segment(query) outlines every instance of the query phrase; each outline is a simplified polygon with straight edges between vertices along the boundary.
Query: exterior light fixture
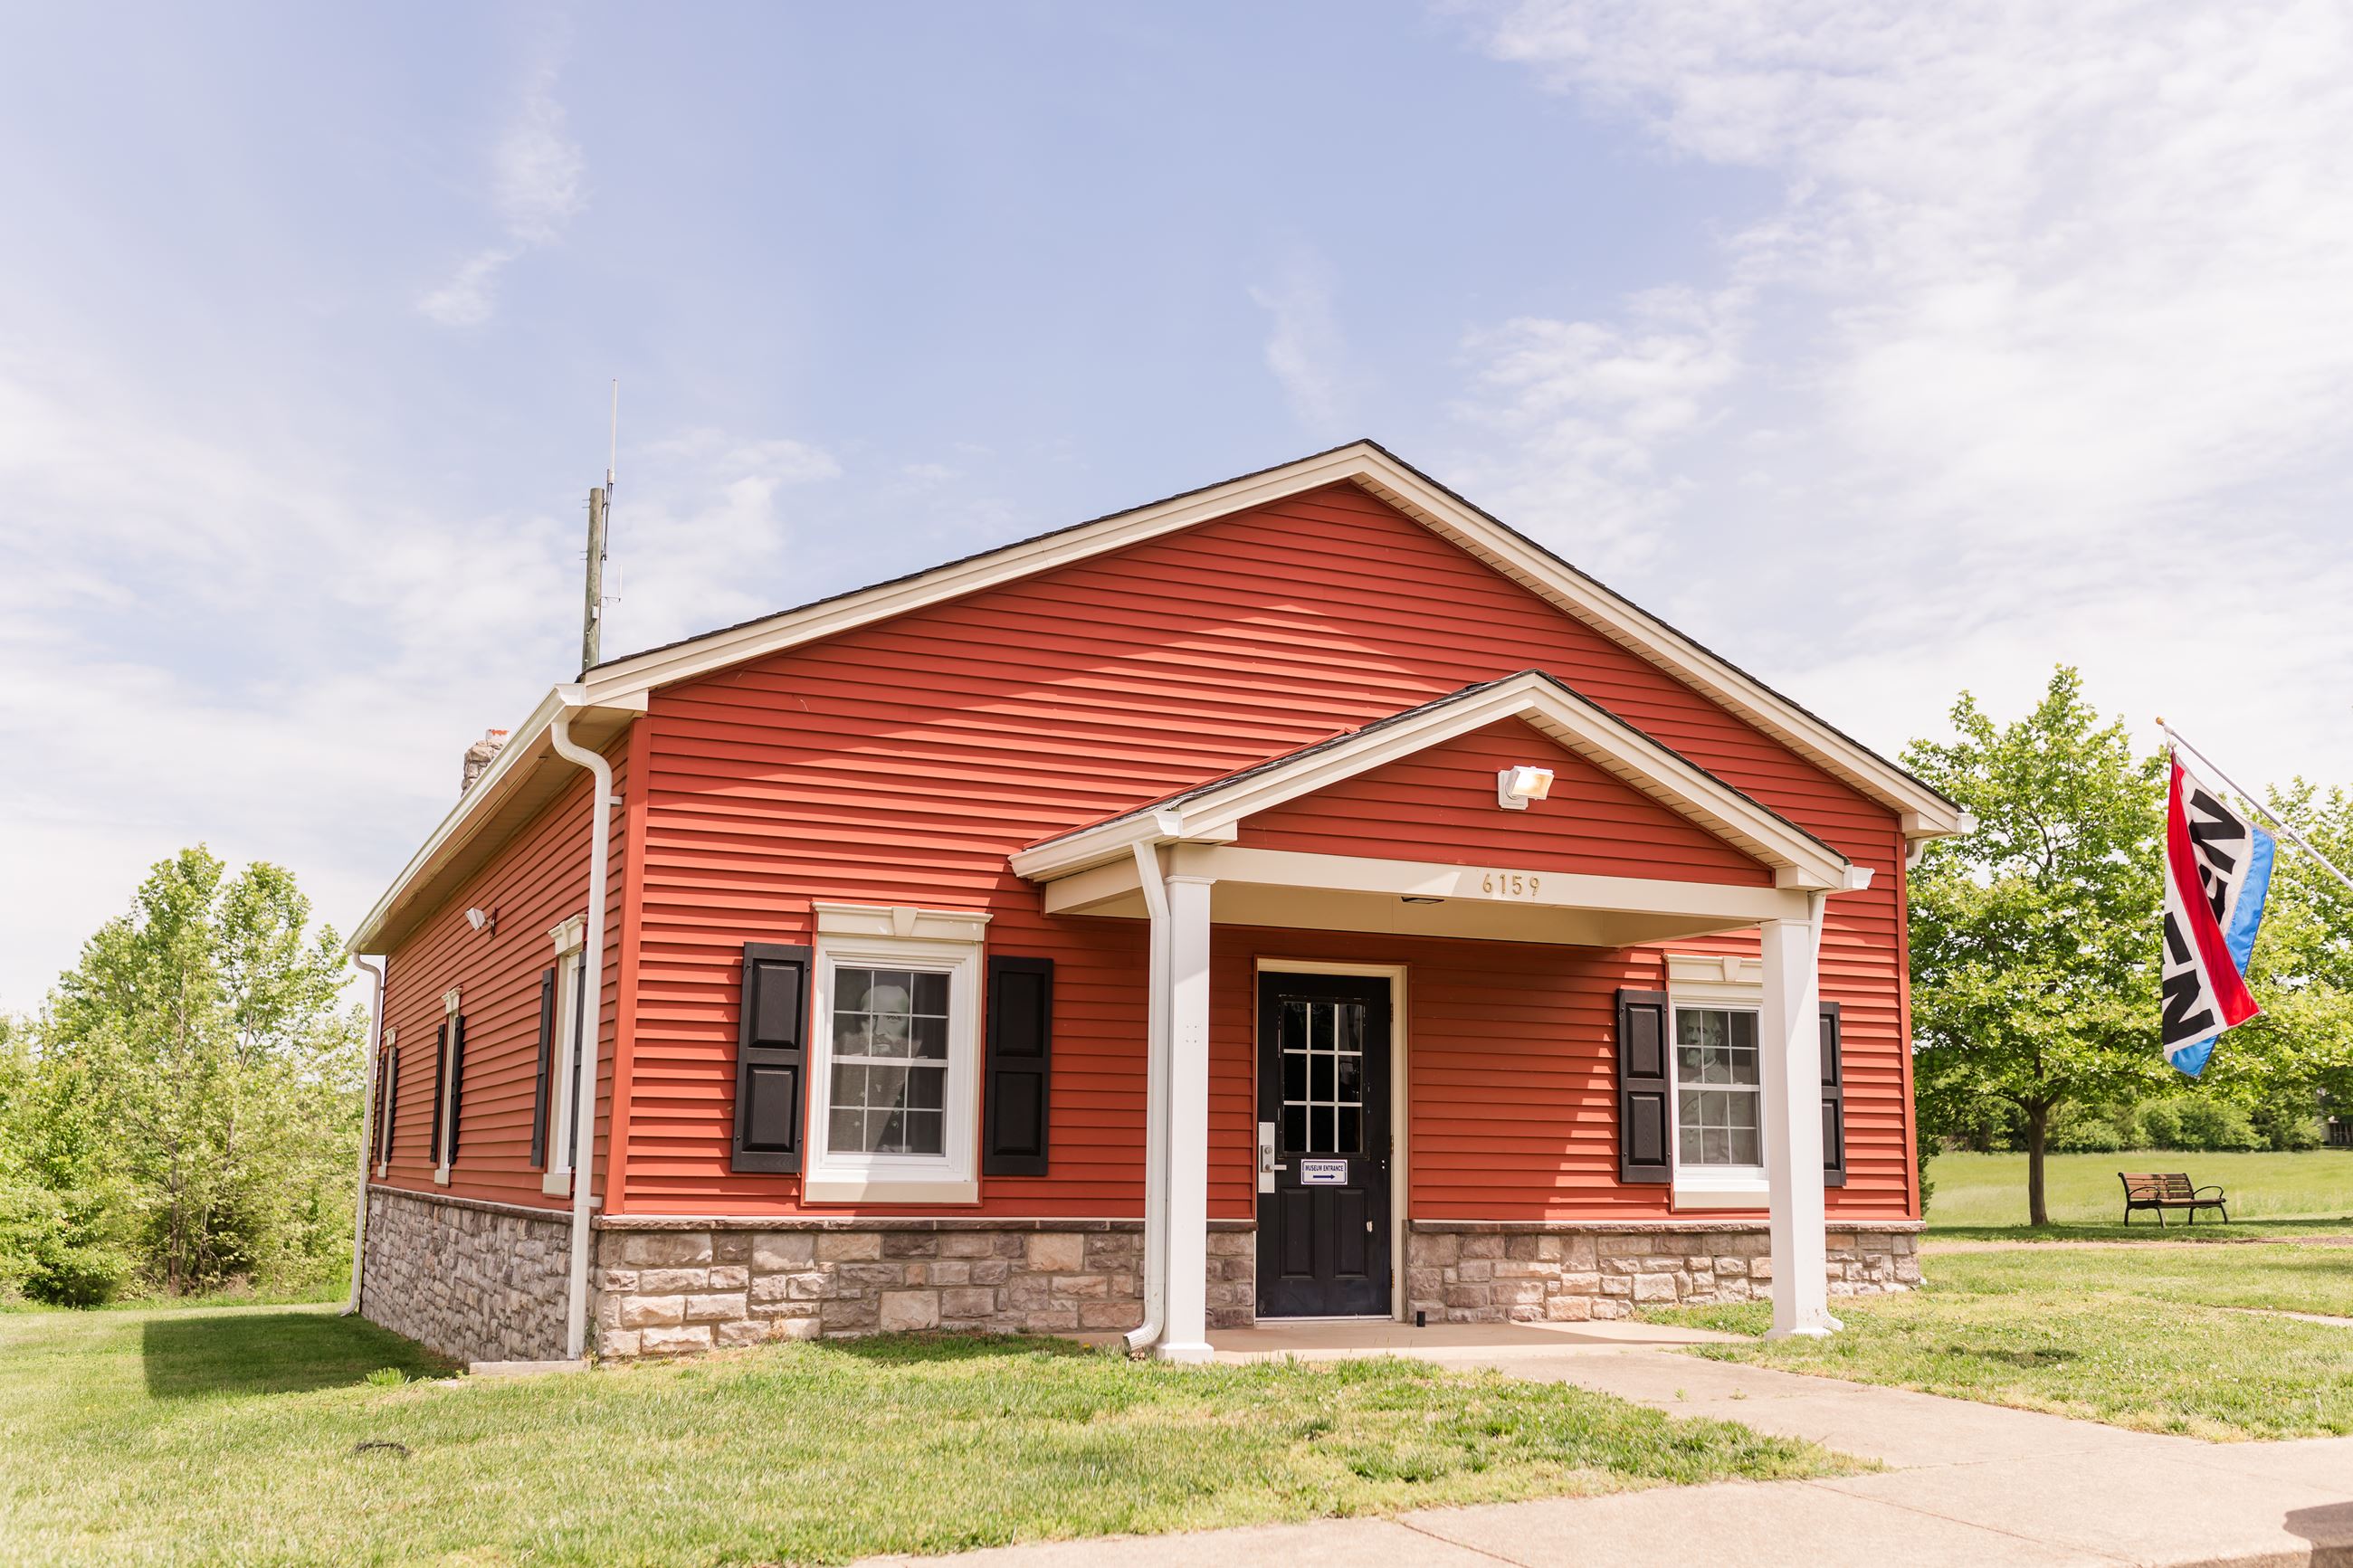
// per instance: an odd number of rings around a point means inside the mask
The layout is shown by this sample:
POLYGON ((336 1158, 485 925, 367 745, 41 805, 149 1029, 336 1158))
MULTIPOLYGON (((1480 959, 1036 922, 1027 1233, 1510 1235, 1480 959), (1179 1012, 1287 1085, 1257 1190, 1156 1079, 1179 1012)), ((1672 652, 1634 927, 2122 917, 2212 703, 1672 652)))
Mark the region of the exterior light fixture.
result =
POLYGON ((466 918, 475 931, 494 931, 496 915, 495 910, 486 911, 478 908, 469 908, 466 911, 466 918))
POLYGON ((1555 779, 1554 770, 1531 766, 1518 766, 1499 770, 1497 776, 1497 804, 1504 809, 1525 810, 1531 802, 1544 800, 1548 796, 1555 779))

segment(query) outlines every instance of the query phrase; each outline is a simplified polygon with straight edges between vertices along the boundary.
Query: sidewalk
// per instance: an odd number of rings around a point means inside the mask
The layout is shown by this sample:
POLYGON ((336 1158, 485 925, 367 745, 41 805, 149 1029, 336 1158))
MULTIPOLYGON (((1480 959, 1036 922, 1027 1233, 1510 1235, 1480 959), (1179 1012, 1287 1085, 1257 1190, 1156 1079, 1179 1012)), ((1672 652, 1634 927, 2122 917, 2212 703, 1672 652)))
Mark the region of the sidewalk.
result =
MULTIPOLYGON (((1575 1384, 1683 1415, 1718 1417, 1882 1461, 1884 1473, 1815 1480, 1657 1488, 1637 1492, 1156 1537, 1103 1539, 994 1549, 950 1559, 963 1568, 1172 1568, 1260 1563, 1291 1568, 1360 1568, 1394 1563, 1528 1568, 1656 1568, 1661 1562, 1925 1568, 1944 1564, 2343 1564, 2353 1568, 2353 1437, 2216 1445, 1941 1397, 1725 1363, 1590 1333, 1556 1337, 1540 1330, 1479 1342, 1476 1336, 1419 1336, 1411 1353, 1445 1366, 1495 1368, 1514 1376, 1575 1384)), ((1282 1332, 1328 1342, 1290 1347, 1305 1360, 1367 1353, 1316 1326, 1282 1332)), ((1272 1345, 1227 1341, 1219 1359, 1251 1360, 1272 1345)), ((942 1559, 887 1558, 874 1563, 938 1563, 942 1559)))

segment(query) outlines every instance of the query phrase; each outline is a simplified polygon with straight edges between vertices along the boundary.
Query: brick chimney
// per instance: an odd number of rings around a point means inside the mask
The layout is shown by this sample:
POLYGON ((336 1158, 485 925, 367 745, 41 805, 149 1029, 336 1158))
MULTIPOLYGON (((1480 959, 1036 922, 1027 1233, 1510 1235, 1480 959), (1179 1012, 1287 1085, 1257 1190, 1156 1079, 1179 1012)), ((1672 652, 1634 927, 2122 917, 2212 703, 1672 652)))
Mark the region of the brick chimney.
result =
POLYGON ((469 746, 464 753, 461 795, 473 784, 497 756, 508 739, 509 731, 503 729, 487 730, 482 740, 469 746))

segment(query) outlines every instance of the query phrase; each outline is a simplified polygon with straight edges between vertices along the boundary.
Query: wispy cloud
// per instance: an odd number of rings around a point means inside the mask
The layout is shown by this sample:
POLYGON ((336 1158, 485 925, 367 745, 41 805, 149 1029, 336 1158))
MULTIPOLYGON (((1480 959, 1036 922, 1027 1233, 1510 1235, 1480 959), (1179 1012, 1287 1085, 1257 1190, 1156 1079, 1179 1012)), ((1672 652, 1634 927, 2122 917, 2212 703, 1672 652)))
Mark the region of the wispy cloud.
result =
POLYGON ((2353 570, 2335 520, 2353 475, 2343 456, 2353 408, 2353 295, 2341 283, 2353 223, 2341 150, 2353 142, 2353 14, 2334 4, 1905 5, 1894 0, 1617 5, 1537 0, 1475 12, 1483 47, 1600 110, 1638 122, 1666 155, 1768 171, 1783 182, 1777 210, 1727 239, 1718 286, 1751 300, 1741 374, 1713 384, 1721 424, 1678 453, 1680 475, 1704 491, 1679 512, 1725 566, 1710 607, 1734 618, 1764 570, 1808 593, 1806 625, 1757 617, 1784 669, 1833 708, 1846 689, 1896 724, 1920 721, 1956 686, 2022 684, 2060 657, 2086 662, 2105 701, 2209 714, 2232 744, 2275 767, 2353 765, 2341 722, 2313 730, 2316 710, 2342 710, 2341 671, 2353 658, 2342 605, 2353 570))
POLYGON ((586 204, 585 159, 578 144, 568 136, 565 110, 554 95, 555 79, 553 68, 543 68, 533 77, 517 113, 499 141, 491 159, 492 205, 504 231, 504 238, 469 256, 447 282, 420 297, 417 310, 443 326, 478 325, 494 314, 496 283, 505 268, 532 248, 557 244, 569 222, 586 204))
POLYGON ((1337 432, 1346 413, 1345 346, 1334 305, 1334 288, 1328 265, 1303 242, 1289 243, 1273 282, 1250 287, 1249 298, 1271 318, 1263 356, 1298 424, 1321 437, 1337 432))
POLYGON ((1710 299, 1679 288, 1639 294, 1609 321, 1521 318, 1472 336, 1465 348, 1474 363, 1474 393, 1457 408, 1459 416, 1493 436, 1485 458, 1461 464, 1461 480, 1525 528, 1566 544, 1597 566, 1620 563, 1647 552, 1653 529, 1671 514, 1689 487, 1670 476, 1662 459, 1714 418, 1713 400, 1737 374, 1742 297, 1731 290, 1710 299))

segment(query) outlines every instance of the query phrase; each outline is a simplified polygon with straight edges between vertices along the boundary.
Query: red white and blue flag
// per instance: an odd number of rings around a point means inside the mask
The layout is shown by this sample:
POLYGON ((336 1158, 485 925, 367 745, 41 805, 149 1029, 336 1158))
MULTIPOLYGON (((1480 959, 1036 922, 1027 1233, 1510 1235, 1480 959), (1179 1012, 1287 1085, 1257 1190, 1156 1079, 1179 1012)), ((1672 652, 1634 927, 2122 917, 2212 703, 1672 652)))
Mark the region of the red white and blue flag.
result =
POLYGON ((2274 839, 2185 771, 2177 759, 2172 761, 2167 820, 2162 973, 2162 1047, 2169 1062, 2192 1077, 2201 1072, 2221 1031, 2242 1024, 2261 1012, 2243 978, 2263 914, 2274 861, 2274 839))

